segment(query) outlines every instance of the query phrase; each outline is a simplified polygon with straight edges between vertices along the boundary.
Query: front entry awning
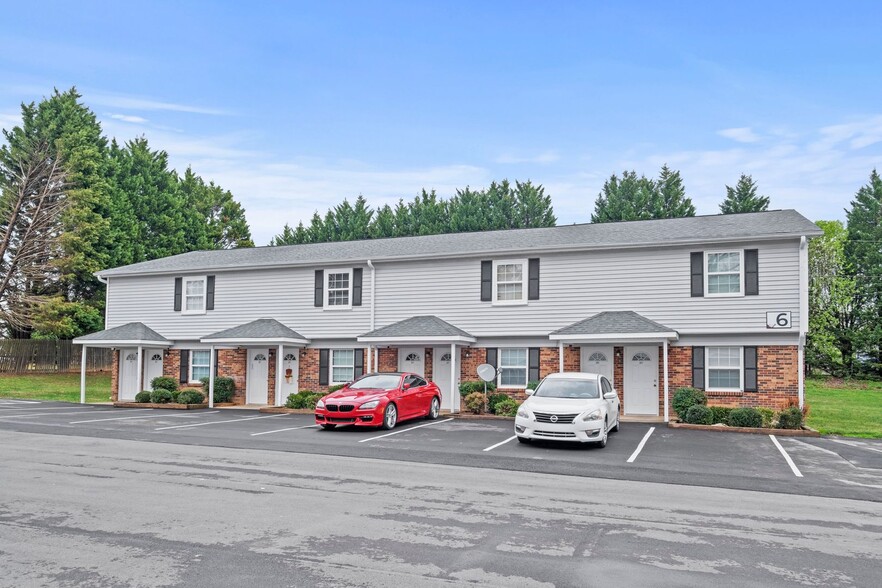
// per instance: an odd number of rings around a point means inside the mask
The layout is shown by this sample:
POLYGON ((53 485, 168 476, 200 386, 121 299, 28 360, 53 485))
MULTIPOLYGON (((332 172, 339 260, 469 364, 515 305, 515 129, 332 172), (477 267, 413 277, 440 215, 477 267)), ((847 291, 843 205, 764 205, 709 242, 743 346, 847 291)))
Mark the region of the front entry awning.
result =
POLYGON ((412 345, 445 344, 468 345, 476 342, 476 338, 470 334, 433 315, 412 317, 374 330, 359 336, 356 341, 376 345, 412 345))
POLYGON ((310 340, 274 319, 264 318, 218 332, 201 338, 201 342, 206 344, 243 346, 248 345, 287 345, 304 346, 308 344, 310 340))
POLYGON ((143 346, 148 347, 171 347, 173 343, 140 322, 132 322, 123 325, 75 338, 72 343, 89 347, 110 348, 143 346))
POLYGON ((548 336, 550 340, 571 344, 586 343, 628 343, 655 342, 677 340, 679 336, 675 330, 660 324, 632 311, 611 311, 603 312, 555 331, 548 336))

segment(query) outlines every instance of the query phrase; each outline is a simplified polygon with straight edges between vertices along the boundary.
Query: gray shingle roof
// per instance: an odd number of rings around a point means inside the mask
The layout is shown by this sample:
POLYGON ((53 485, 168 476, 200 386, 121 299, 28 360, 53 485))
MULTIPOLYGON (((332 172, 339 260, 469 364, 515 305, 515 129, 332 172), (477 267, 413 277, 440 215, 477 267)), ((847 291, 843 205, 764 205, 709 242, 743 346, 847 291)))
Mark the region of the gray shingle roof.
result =
POLYGON ((163 345, 171 345, 171 342, 140 322, 132 322, 120 326, 93 333, 79 337, 72 341, 76 344, 86 343, 84 344, 102 343, 106 345, 122 342, 133 344, 140 342, 147 344, 152 343, 163 345))
POLYGON ((203 341, 220 340, 247 340, 252 339, 283 340, 288 339, 309 341, 305 337, 274 319, 264 318, 217 332, 202 338, 203 341))
POLYGON ((675 330, 644 317, 634 311, 607 311, 598 314, 555 331, 550 335, 611 335, 620 334, 663 333, 671 333, 675 330))
POLYGON ((358 338, 397 338, 406 337, 410 338, 431 337, 462 337, 474 339, 472 335, 433 315, 426 315, 412 317, 380 328, 364 334, 358 338))
POLYGON ((578 224, 547 228, 506 230, 300 245, 191 252, 102 271, 101 275, 107 277, 128 275, 233 269, 245 269, 253 267, 311 265, 423 258, 576 249, 610 248, 630 246, 656 246, 747 239, 766 239, 782 237, 816 236, 822 234, 818 227, 793 209, 766 212, 596 224, 578 224))

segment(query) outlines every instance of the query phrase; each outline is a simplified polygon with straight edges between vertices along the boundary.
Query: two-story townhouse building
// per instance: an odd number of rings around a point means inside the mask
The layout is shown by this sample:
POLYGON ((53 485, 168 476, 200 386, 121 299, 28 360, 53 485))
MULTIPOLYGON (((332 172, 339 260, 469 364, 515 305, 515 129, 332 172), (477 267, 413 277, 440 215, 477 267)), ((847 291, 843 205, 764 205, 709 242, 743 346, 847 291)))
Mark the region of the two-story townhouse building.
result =
POLYGON ((175 376, 182 384, 196 384, 204 377, 234 377, 237 403, 281 405, 288 394, 304 389, 322 391, 371 371, 412 371, 434 380, 443 390, 443 409, 459 410, 459 382, 477 379, 476 366, 487 362, 499 368, 498 388, 518 397, 530 383, 556 371, 588 371, 606 374, 619 392, 624 414, 670 418, 670 395, 681 385, 705 389, 712 404, 781 407, 802 401, 803 348, 808 322, 807 239, 822 234, 818 227, 792 209, 757 213, 485 232, 188 253, 102 271, 99 275, 107 284, 106 330, 75 340, 85 347, 114 347, 113 399, 130 400, 157 375, 175 376))

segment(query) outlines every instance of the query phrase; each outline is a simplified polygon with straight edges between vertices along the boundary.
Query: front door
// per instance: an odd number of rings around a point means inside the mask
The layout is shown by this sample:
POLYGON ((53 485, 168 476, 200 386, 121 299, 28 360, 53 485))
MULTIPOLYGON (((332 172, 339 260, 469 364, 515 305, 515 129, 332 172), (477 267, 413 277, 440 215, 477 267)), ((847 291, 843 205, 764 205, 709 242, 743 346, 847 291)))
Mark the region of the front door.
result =
POLYGON ((134 401, 135 395, 139 392, 137 363, 138 352, 137 348, 124 348, 120 350, 119 382, 118 401, 134 401))
POLYGON ((626 414, 651 415, 657 416, 659 412, 658 375, 658 348, 654 346, 637 346, 633 347, 625 347, 623 360, 624 366, 624 410, 626 414))
POLYGON ((457 383, 451 381, 451 365, 454 359, 449 348, 435 348, 433 352, 433 375, 432 380, 437 384, 441 391, 442 395, 441 408, 444 410, 453 411, 459 408, 458 402, 460 395, 456 389, 457 383))
POLYGON ((289 395, 299 392, 299 363, 298 359, 299 351, 297 348, 284 348, 282 366, 282 385, 281 404, 283 404, 289 395))
POLYGON ((581 372, 599 374, 604 376, 615 386, 616 385, 613 376, 613 346, 592 346, 590 347, 581 347, 581 372))
POLYGON ((159 377, 163 375, 163 349, 147 349, 144 351, 145 365, 145 387, 152 389, 152 382, 154 378, 159 377))
POLYGON ((248 349, 248 365, 246 387, 246 404, 267 404, 268 400, 268 349, 248 349))
POLYGON ((424 377, 425 373, 425 359, 424 357, 425 349, 421 348, 399 348, 399 371, 416 373, 424 377))

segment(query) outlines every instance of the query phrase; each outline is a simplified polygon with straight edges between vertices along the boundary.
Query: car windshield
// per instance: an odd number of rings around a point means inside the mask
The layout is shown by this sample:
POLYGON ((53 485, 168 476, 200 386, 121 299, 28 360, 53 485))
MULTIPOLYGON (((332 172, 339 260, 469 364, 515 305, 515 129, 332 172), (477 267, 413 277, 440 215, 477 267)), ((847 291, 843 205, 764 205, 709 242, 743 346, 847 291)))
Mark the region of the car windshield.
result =
POLYGON ((381 389, 386 390, 398 388, 401 380, 401 376, 395 375, 377 374, 379 375, 370 375, 362 378, 352 383, 348 388, 357 390, 362 389, 381 389))
POLYGON ((535 390, 534 396, 541 397, 569 398, 586 399, 594 399, 599 398, 599 391, 596 380, 592 380, 574 379, 570 380, 558 379, 545 379, 535 390))

